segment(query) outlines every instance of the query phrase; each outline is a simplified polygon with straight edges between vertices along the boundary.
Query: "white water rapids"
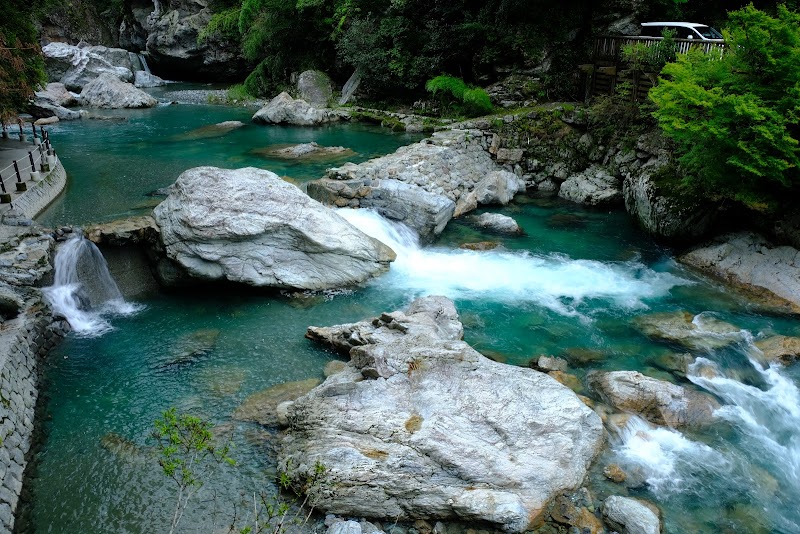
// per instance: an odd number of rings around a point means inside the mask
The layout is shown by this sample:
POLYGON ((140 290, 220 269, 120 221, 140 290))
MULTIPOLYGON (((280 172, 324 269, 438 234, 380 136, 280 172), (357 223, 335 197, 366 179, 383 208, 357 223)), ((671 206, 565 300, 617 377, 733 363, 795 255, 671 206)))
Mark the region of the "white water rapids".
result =
POLYGON ((74 332, 81 336, 90 337, 102 335, 112 328, 106 317, 112 315, 127 315, 140 310, 139 306, 125 302, 116 284, 110 274, 106 262, 98 248, 90 241, 81 236, 75 236, 62 244, 55 257, 55 278, 53 286, 45 288, 45 294, 55 313, 62 315, 66 318, 74 332))
POLYGON ((673 286, 690 283, 669 273, 657 272, 636 261, 608 263, 591 260, 576 260, 560 254, 538 255, 520 251, 485 251, 455 250, 420 246, 417 235, 405 225, 390 222, 370 209, 339 209, 338 213, 360 230, 390 246, 397 254, 397 260, 391 266, 389 275, 383 275, 378 283, 389 283, 398 288, 404 288, 414 295, 439 294, 455 299, 479 297, 505 302, 532 302, 565 315, 580 315, 577 307, 588 299, 606 299, 619 308, 647 308, 643 300, 665 296, 673 286))

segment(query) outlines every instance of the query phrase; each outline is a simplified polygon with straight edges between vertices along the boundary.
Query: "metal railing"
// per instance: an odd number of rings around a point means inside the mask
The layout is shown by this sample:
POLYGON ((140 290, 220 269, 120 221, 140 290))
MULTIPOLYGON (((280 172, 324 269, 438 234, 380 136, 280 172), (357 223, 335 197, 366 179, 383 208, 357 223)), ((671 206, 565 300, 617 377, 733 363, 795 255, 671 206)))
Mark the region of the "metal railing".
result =
MULTIPOLYGON (((619 36, 603 35, 595 38, 593 57, 595 61, 604 61, 617 62, 621 60, 621 51, 624 46, 639 44, 643 44, 644 46, 651 47, 663 42, 664 38, 652 37, 630 36, 619 36)), ((705 53, 718 52, 720 56, 723 54, 726 46, 724 42, 706 41, 699 39, 672 39, 675 45, 675 53, 685 53, 694 48, 700 48, 705 53)))
MULTIPOLYGON (((36 126, 32 124, 33 132, 33 149, 28 151, 27 156, 12 161, 12 163, 0 170, 0 204, 11 203, 11 194, 7 191, 6 180, 13 181, 15 177, 16 191, 23 192, 27 190, 27 179, 39 179, 39 173, 46 173, 50 171, 51 157, 55 157, 56 153, 50 142, 49 133, 43 127, 39 128, 41 137, 37 136, 36 126), (28 177, 23 181, 23 173, 27 173, 28 177)), ((20 125, 19 140, 24 140, 24 134, 20 125)))

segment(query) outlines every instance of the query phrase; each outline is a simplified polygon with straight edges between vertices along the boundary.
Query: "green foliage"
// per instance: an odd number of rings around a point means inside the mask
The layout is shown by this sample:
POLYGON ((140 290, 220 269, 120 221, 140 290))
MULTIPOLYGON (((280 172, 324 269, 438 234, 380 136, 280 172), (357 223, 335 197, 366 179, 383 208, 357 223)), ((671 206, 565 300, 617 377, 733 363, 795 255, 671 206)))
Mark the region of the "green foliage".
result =
POLYGON ((465 111, 468 116, 479 116, 489 114, 494 110, 489 96, 487 92, 480 88, 469 88, 464 91, 463 100, 465 111))
POLYGON ((438 99, 443 109, 448 109, 457 113, 461 112, 472 117, 491 113, 493 109, 489 95, 482 88, 470 87, 461 79, 445 75, 441 75, 426 81, 425 89, 438 99))
POLYGON ((675 61, 677 52, 677 46, 674 40, 674 32, 665 31, 663 35, 663 39, 645 44, 641 42, 623 46, 622 51, 622 59, 632 69, 641 71, 660 72, 667 63, 675 61))
POLYGON ((159 463, 164 474, 175 482, 177 486, 176 505, 169 533, 173 533, 177 527, 190 498, 202 487, 204 470, 214 463, 225 463, 235 466, 235 462, 228 454, 230 449, 228 445, 220 447, 216 445, 211 430, 211 423, 187 414, 178 414, 174 407, 165 411, 160 419, 155 420, 153 437, 156 441, 159 454, 159 463))
POLYGON ((198 44, 202 44, 213 38, 231 41, 238 41, 240 37, 239 28, 239 23, 241 8, 235 7, 213 14, 208 24, 199 33, 197 39, 198 44))
POLYGON ((680 162, 688 172, 687 181, 717 198, 736 200, 753 209, 772 210, 800 189, 800 47, 800 16, 780 5, 774 17, 751 6, 731 13, 726 36, 728 47, 722 58, 715 54, 705 55, 696 49, 679 56, 676 63, 667 64, 662 72, 664 79, 649 93, 657 108, 654 114, 665 133, 675 141, 681 152, 680 162))
POLYGON ((9 120, 17 114, 23 111, 36 89, 45 81, 44 66, 33 21, 33 8, 30 2, 13 2, 1 1, 3 8, 0 23, 0 119, 9 120))

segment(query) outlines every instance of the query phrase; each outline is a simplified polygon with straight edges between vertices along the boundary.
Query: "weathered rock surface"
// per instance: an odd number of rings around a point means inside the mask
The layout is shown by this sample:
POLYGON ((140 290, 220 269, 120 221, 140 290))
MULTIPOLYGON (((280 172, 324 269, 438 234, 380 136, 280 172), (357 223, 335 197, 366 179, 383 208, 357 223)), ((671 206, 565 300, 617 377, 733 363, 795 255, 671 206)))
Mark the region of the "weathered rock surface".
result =
POLYGON ((152 74, 148 72, 142 71, 136 71, 134 75, 134 85, 139 88, 148 88, 164 86, 167 82, 158 76, 152 74))
POLYGON ((673 427, 694 426, 708 423, 713 419, 713 411, 720 406, 715 399, 709 395, 667 382, 651 378, 635 371, 616 371, 612 372, 591 372, 588 377, 589 386, 597 392, 607 403, 620 410, 640 415, 652 423, 673 427))
POLYGON ((324 203, 344 207, 371 207, 386 218, 402 222, 415 230, 423 241, 430 240, 440 233, 453 216, 464 214, 482 204, 505 204, 519 191, 524 189, 523 181, 494 162, 485 148, 483 135, 478 131, 455 130, 435 133, 431 138, 399 149, 394 153, 356 165, 351 163, 329 170, 323 179, 309 182, 308 194, 324 203))
POLYGON ((585 205, 594 207, 609 206, 622 203, 622 194, 620 180, 599 166, 592 166, 582 172, 569 176, 560 187, 558 195, 562 198, 585 205))
POLYGON ((0 318, 7 318, 5 319, 16 317, 24 307, 24 302, 20 295, 15 292, 13 288, 0 280, 0 318))
POLYGON ((325 73, 315 70, 308 70, 301 73, 297 80, 297 91, 300 98, 316 108, 326 108, 332 96, 332 87, 330 78, 325 73))
POLYGON ((771 362, 779 362, 785 365, 793 364, 800 356, 800 338, 778 335, 761 340, 755 343, 755 346, 762 352, 765 359, 771 362))
POLYGON ((502 234, 515 235, 521 234, 522 230, 516 221, 512 218, 508 216, 496 213, 485 213, 471 218, 471 220, 478 227, 502 234))
POLYGON ((146 38, 146 49, 152 70, 157 73, 169 73, 172 79, 228 80, 241 79, 248 69, 237 42, 220 40, 213 35, 206 39, 198 39, 199 34, 208 25, 213 13, 208 0, 170 0, 170 2, 155 2, 155 12, 149 15, 143 25, 150 31, 146 38))
POLYGON ((795 313, 800 313, 800 251, 790 246, 774 246, 765 239, 757 234, 745 232, 726 235, 680 256, 679 261, 719 278, 735 287, 743 290, 750 296, 754 296, 770 304, 782 307, 795 313))
POLYGON ((69 91, 80 91, 90 82, 102 74, 109 74, 121 80, 128 82, 133 81, 135 70, 142 70, 141 65, 136 55, 126 50, 101 46, 77 46, 64 43, 50 43, 42 48, 49 82, 62 82, 69 91))
POLYGON ((326 466, 319 487, 336 487, 336 491, 311 492, 310 499, 315 508, 338 514, 364 517, 402 519, 453 519, 485 521, 511 532, 522 532, 542 518, 550 501, 562 491, 579 487, 602 442, 601 420, 570 391, 542 372, 491 362, 461 340, 464 331, 452 302, 443 297, 427 297, 414 301, 405 312, 386 313, 370 321, 324 328, 310 327, 307 336, 351 355, 347 368, 288 406, 289 429, 281 441, 278 464, 297 480, 304 480, 318 461, 326 466))
POLYGON ((36 118, 43 118, 56 117, 60 120, 72 120, 80 118, 80 113, 76 111, 67 109, 65 106, 70 106, 77 105, 78 101, 75 94, 68 91, 62 83, 54 82, 56 83, 49 83, 44 90, 37 91, 33 100, 29 105, 28 109, 29 113, 36 118))
POLYGON ((134 244, 151 244, 157 242, 159 231, 158 226, 152 216, 136 216, 104 223, 88 225, 84 227, 84 233, 87 239, 98 245, 124 246, 134 244))
POLYGON ((602 513, 605 520, 610 527, 621 534, 661 534, 661 525, 658 516, 647 506, 635 499, 618 496, 610 496, 603 502, 602 513))
POLYGON ((225 280, 257 286, 306 289, 321 289, 344 286, 360 282, 386 269, 395 256, 393 251, 384 244, 365 235, 334 212, 308 197, 296 187, 287 183, 269 171, 252 168, 229 170, 210 167, 199 167, 185 171, 171 187, 169 196, 154 209, 154 217, 160 229, 167 256, 179 264, 193 277, 204 280, 225 280))
POLYGON ((651 234, 674 240, 694 238, 707 234, 715 219, 715 210, 698 199, 690 198, 685 195, 668 195, 663 189, 658 187, 649 172, 629 175, 623 182, 623 193, 626 210, 638 223, 643 228, 651 234))
POLYGON ((111 74, 105 73, 100 75, 85 86, 81 92, 80 99, 86 105, 91 107, 116 109, 123 108, 146 108, 153 107, 157 104, 157 100, 148 94, 129 83, 123 81, 111 74))
POLYGON ((662 312, 644 315, 634 318, 634 324, 646 335, 654 339, 676 343, 687 349, 697 351, 714 350, 728 346, 741 340, 741 329, 731 324, 707 314, 694 315, 687 311, 678 311, 674 312, 662 312))
POLYGON ((256 112, 252 118, 253 122, 264 124, 285 124, 307 126, 339 121, 347 117, 347 113, 343 111, 314 107, 302 99, 293 99, 287 92, 282 92, 271 100, 268 104, 256 112))

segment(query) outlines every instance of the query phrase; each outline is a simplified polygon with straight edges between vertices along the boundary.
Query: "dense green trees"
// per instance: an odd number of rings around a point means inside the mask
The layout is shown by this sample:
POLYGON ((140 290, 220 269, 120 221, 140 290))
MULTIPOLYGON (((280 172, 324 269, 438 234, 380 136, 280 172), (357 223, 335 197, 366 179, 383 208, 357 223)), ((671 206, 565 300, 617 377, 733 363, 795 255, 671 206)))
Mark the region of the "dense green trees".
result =
POLYGON ((751 208, 764 211, 777 208, 793 195, 800 193, 800 40, 800 16, 784 6, 778 6, 775 17, 750 6, 731 13, 726 33, 728 49, 722 58, 717 55, 705 55, 696 50, 665 66, 660 84, 649 93, 657 108, 655 116, 665 133, 675 141, 681 154, 680 162, 688 173, 686 183, 715 198, 736 200, 751 208))
POLYGON ((44 66, 33 21, 33 3, 14 0, 0 0, 0 61, 0 118, 7 120, 23 109, 37 87, 44 79, 44 66))

